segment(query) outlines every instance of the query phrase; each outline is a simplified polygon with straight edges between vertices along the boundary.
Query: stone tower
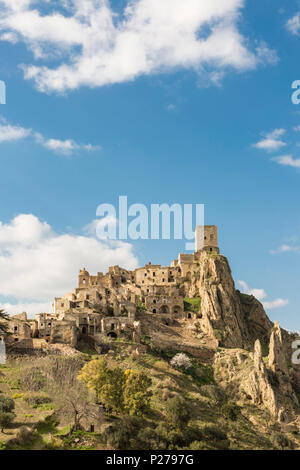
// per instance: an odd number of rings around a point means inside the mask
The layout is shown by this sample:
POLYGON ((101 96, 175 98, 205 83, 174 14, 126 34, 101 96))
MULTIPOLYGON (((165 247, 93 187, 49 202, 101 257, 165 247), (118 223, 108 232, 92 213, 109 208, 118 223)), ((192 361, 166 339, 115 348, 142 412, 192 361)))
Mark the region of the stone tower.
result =
POLYGON ((89 283, 89 274, 84 267, 82 270, 80 270, 78 281, 78 286, 79 288, 86 287, 89 283))
POLYGON ((219 253, 218 243, 217 226, 209 225, 202 226, 198 224, 195 231, 195 251, 204 250, 212 252, 219 253))

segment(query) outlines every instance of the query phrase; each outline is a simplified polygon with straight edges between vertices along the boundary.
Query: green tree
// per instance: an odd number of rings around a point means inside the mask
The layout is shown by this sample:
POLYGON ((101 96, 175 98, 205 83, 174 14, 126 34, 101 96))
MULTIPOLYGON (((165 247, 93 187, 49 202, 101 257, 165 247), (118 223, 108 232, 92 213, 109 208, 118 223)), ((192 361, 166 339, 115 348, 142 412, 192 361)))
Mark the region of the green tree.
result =
POLYGON ((124 373, 122 369, 118 367, 116 367, 108 370, 107 375, 106 383, 98 390, 98 395, 100 400, 106 407, 110 408, 114 411, 119 412, 124 412, 124 398, 123 394, 124 382, 124 373))
POLYGON ((125 371, 124 400, 124 406, 125 410, 129 412, 130 415, 136 415, 141 416, 149 410, 150 406, 150 400, 152 393, 149 389, 153 381, 148 376, 143 373, 136 372, 130 369, 125 371))
POLYGON ((6 412, 10 412, 14 409, 15 405, 14 400, 8 397, 3 396, 5 395, 0 395, 0 411, 6 412))
POLYGON ((107 408, 120 413, 127 413, 131 415, 143 415, 149 409, 151 393, 149 389, 152 383, 151 379, 144 374, 134 371, 130 369, 125 371, 118 367, 109 368, 106 360, 102 358, 91 361, 84 366, 78 375, 78 379, 86 384, 90 390, 95 391, 98 398, 103 404, 107 408))
POLYGON ((8 326, 7 321, 9 320, 9 316, 8 315, 4 310, 0 309, 0 335, 4 334, 8 334, 8 326))
POLYGON ((11 411, 13 410, 15 406, 14 401, 10 398, 0 395, 0 424, 1 432, 12 422, 15 416, 13 412, 11 411))
POLYGON ((101 358, 90 361, 84 366, 78 375, 78 379, 86 384, 90 390, 95 391, 98 398, 104 405, 106 407, 118 412, 122 412, 124 408, 123 395, 123 391, 125 379, 123 370, 118 367, 113 368, 109 368, 105 359, 101 358))
POLYGON ((166 408, 168 419, 171 423, 171 424, 180 429, 182 429, 186 427, 191 418, 191 414, 189 409, 187 406, 186 402, 176 395, 175 397, 168 399, 166 404, 166 408))
POLYGON ((8 427, 14 419, 15 415, 14 413, 4 412, 0 411, 0 424, 1 432, 4 432, 4 429, 8 427))
POLYGON ((115 422, 107 428, 105 430, 101 437, 104 443, 108 444, 114 448, 124 450, 132 448, 134 449, 138 449, 140 445, 140 440, 139 438, 141 430, 145 428, 145 423, 143 419, 137 417, 129 416, 124 416, 119 420, 115 422))

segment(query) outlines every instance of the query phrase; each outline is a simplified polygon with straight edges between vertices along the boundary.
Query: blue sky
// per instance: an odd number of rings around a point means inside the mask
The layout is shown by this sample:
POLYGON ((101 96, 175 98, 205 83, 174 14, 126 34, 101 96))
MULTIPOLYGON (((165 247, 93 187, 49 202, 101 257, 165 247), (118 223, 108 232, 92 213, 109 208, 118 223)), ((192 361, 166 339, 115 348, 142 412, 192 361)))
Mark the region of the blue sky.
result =
POLYGON ((102 203, 117 204, 119 195, 127 195, 129 203, 205 203, 206 224, 218 224, 221 250, 229 259, 237 287, 250 292, 252 288, 266 304, 270 317, 286 328, 299 330, 299 294, 300 226, 299 198, 300 107, 291 103, 292 81, 299 79, 300 5, 298 1, 214 0, 209 8, 201 1, 173 2, 169 28, 163 28, 159 20, 167 17, 165 9, 157 0, 138 0, 131 6, 132 11, 124 11, 125 2, 86 0, 84 11, 82 0, 62 2, 53 2, 42 9, 44 2, 25 0, 17 2, 0 0, 0 77, 7 85, 7 104, 0 107, 1 205, 0 221, 0 300, 12 312, 24 307, 33 312, 44 307, 49 300, 74 286, 78 269, 84 265, 92 272, 100 271, 110 264, 123 263, 130 267, 148 262, 167 264, 184 250, 184 241, 139 241, 107 246, 91 239, 85 228, 95 219, 97 206, 102 203), (204 47, 198 50, 196 41, 204 41, 204 47), (58 21, 66 21, 59 29, 56 25, 58 21))

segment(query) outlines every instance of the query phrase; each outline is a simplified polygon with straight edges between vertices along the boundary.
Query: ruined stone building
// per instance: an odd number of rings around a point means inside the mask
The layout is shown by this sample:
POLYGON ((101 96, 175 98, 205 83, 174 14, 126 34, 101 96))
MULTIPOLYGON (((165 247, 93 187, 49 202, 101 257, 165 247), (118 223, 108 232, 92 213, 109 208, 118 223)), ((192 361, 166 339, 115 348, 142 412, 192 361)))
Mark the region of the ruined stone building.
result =
POLYGON ((130 271, 117 266, 110 267, 106 275, 99 271, 96 275, 92 275, 84 268, 79 272, 78 285, 72 292, 54 299, 53 312, 37 314, 34 320, 28 320, 25 313, 11 317, 9 324, 11 333, 7 342, 24 347, 39 347, 43 344, 66 344, 75 347, 80 339, 90 337, 100 342, 106 338, 120 338, 124 340, 140 342, 141 326, 140 313, 164 317, 169 316, 175 319, 187 319, 195 317, 195 313, 185 311, 184 300, 186 294, 183 282, 191 280, 199 268, 199 262, 200 256, 203 251, 213 254, 219 254, 217 231, 217 226, 196 227, 196 251, 191 254, 181 254, 168 266, 154 265, 149 262, 143 267, 130 271))

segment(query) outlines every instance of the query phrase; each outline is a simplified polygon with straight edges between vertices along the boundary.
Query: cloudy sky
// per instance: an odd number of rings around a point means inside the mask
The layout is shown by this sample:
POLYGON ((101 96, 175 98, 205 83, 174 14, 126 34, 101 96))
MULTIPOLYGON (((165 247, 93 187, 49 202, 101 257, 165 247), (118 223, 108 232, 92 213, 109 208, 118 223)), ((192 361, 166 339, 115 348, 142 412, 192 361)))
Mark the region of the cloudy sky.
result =
POLYGON ((128 195, 128 203, 180 203, 205 204, 206 224, 218 224, 221 251, 229 258, 237 288, 257 296, 264 304, 271 318, 277 319, 283 327, 299 330, 300 226, 299 197, 300 167, 300 105, 292 104, 292 82, 299 79, 300 21, 300 6, 297 0, 210 0, 42 0, 0 0, 0 80, 6 81, 7 103, 0 106, 1 209, 0 216, 0 304, 11 313, 27 310, 31 313, 49 310, 52 298, 74 289, 79 269, 85 266, 90 272, 105 271, 109 265, 118 264, 131 268, 149 262, 167 264, 184 249, 185 241, 143 240, 106 243, 96 239, 92 230, 98 205, 103 203, 117 204, 120 195, 128 195))

